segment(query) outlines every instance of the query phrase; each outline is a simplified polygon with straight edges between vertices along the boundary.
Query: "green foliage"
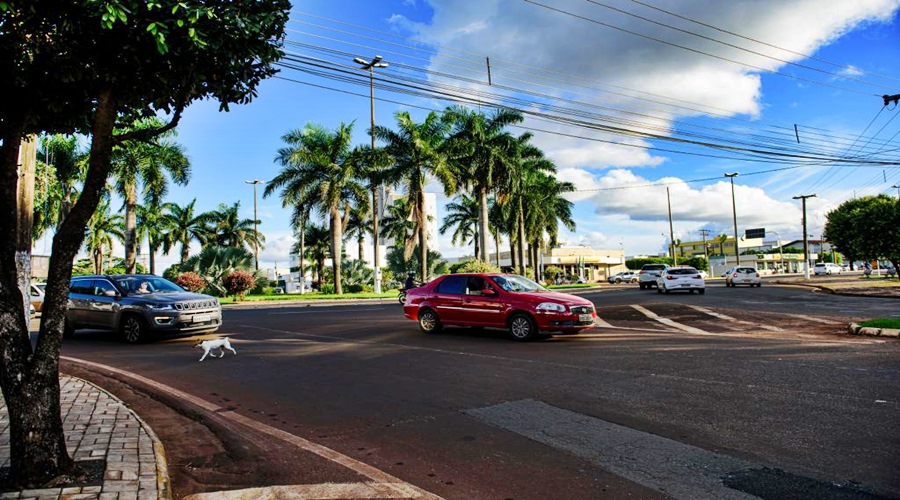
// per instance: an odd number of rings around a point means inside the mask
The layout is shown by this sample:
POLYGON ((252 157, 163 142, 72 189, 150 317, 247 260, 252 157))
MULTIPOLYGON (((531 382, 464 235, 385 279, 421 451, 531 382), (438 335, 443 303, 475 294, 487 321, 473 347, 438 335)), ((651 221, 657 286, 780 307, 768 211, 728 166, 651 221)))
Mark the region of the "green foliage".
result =
POLYGON ((341 268, 342 276, 342 282, 349 287, 353 286, 360 289, 356 291, 362 291, 372 283, 374 279, 374 270, 367 267, 365 261, 359 260, 349 260, 344 263, 341 268))
POLYGON ((817 262, 828 263, 833 262, 837 264, 843 264, 843 256, 839 253, 832 251, 824 251, 818 254, 817 262))
POLYGON ((858 323, 863 327, 882 328, 900 329, 900 319, 896 318, 878 318, 876 319, 869 320, 858 323))
POLYGON ((177 277, 181 274, 180 264, 174 264, 165 269, 161 276, 166 279, 174 282, 177 277))
POLYGON ((72 275, 75 276, 81 276, 94 274, 93 264, 91 259, 87 258, 82 258, 75 262, 73 266, 72 275))
POLYGON ((347 284, 347 289, 348 293, 359 293, 365 291, 366 291, 366 287, 361 284, 349 284, 348 286, 347 284))
POLYGON ((501 272, 500 268, 494 264, 476 258, 464 262, 462 266, 458 268, 458 272, 465 273, 497 273, 501 272))
POLYGON ((886 258, 896 266, 900 263, 900 201, 886 195, 879 195, 850 199, 827 214, 824 237, 832 244, 834 249, 847 256, 849 260, 886 258))
POLYGON ((331 295, 335 294, 335 288, 333 283, 322 283, 322 284, 319 290, 320 293, 328 295, 331 295))
MULTIPOLYGON (((103 273, 111 275, 127 274, 124 258, 113 258, 109 266, 104 269, 103 273)), ((139 274, 143 274, 147 273, 147 269, 139 262, 135 262, 135 272, 139 274)))
POLYGON ((564 270, 560 267, 551 265, 544 268, 544 275, 543 277, 545 281, 550 281, 555 280, 556 275, 558 274, 561 276, 565 274, 564 270))
POLYGON ((253 254, 244 248, 224 247, 206 247, 199 254, 192 256, 183 264, 178 267, 181 272, 193 271, 205 280, 207 284, 206 292, 219 296, 226 296, 228 292, 224 284, 225 277, 237 270, 252 271, 255 266, 253 254))
POLYGON ((693 267, 698 270, 705 271, 709 271, 709 266, 708 262, 706 258, 702 256, 697 256, 684 259, 679 259, 679 265, 684 265, 693 267))
MULTIPOLYGON (((420 253, 417 245, 408 261, 404 261, 403 257, 404 249, 401 247, 391 247, 388 251, 386 257, 389 270, 396 276, 400 276, 405 277, 409 270, 417 271, 417 280, 423 280, 418 271, 420 268, 419 259, 420 253)), ((429 270, 427 278, 433 278, 448 273, 448 263, 442 259, 440 253, 429 249, 427 259, 429 270)))
POLYGON ((646 258, 639 258, 626 260, 625 264, 628 269, 640 270, 645 264, 664 264, 673 265, 673 260, 669 257, 648 257, 646 258))

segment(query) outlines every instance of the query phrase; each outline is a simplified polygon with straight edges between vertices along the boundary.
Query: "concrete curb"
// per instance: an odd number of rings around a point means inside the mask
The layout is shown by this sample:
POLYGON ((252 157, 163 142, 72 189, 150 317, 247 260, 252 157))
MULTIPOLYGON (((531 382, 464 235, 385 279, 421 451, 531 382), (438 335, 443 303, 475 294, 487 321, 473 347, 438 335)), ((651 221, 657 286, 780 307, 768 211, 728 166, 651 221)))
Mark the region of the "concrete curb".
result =
POLYGON ((867 327, 863 327, 856 323, 851 323, 848 327, 848 333, 852 335, 857 335, 876 336, 887 337, 900 338, 900 329, 879 328, 867 327))

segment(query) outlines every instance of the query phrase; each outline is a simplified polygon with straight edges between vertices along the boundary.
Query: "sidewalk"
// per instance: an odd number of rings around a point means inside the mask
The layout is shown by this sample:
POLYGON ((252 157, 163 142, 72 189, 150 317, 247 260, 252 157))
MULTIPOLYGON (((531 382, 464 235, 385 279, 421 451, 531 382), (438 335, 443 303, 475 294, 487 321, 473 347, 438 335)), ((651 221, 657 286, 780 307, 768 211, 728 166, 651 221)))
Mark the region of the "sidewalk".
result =
MULTIPOLYGON (((68 450, 74 461, 105 460, 105 469, 99 485, 91 486, 30 490, 0 493, 0 499, 43 499, 168 500, 171 496, 164 452, 162 444, 150 428, 117 398, 84 380, 67 376, 60 376, 61 409, 68 450)), ((0 396, 0 467, 9 467, 9 420, 5 403, 0 396)))

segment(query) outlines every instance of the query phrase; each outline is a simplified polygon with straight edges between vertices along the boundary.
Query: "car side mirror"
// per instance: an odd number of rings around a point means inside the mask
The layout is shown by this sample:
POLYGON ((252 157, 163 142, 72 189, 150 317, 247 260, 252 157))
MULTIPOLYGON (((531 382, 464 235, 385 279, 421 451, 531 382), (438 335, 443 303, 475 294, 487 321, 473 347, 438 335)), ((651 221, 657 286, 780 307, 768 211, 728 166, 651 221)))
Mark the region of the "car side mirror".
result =
POLYGON ((482 295, 485 296, 497 296, 497 291, 491 288, 487 288, 482 290, 482 295))

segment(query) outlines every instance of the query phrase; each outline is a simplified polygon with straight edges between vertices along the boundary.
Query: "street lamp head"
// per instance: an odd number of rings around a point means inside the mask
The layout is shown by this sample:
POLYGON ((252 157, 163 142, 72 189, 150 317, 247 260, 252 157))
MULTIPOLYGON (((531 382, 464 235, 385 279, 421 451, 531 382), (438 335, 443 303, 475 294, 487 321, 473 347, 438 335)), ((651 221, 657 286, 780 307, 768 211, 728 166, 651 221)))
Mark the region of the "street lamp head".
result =
POLYGON ((389 64, 387 63, 379 63, 372 65, 376 68, 384 68, 389 67, 389 64))
POLYGON ((359 57, 357 57, 353 59, 353 61, 361 65, 363 65, 365 66, 369 64, 368 62, 359 57))
POLYGON ((732 178, 738 176, 739 174, 738 172, 735 172, 731 173, 725 173, 724 176, 727 177, 732 178))

